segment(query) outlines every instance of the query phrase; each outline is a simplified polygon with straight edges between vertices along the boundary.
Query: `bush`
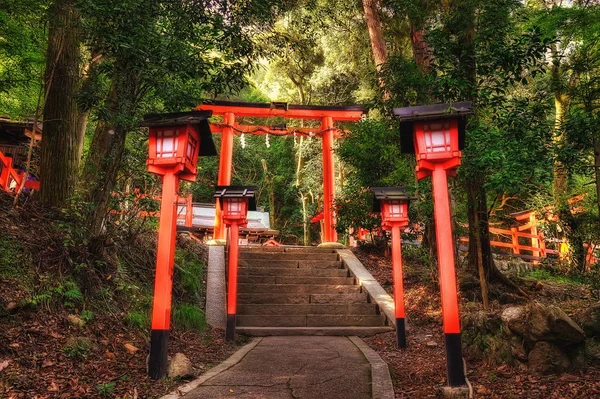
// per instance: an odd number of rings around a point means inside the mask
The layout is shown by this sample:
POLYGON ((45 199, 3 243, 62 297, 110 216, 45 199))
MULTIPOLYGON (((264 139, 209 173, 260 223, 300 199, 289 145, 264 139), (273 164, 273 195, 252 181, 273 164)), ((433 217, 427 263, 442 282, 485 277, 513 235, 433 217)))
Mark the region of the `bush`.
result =
POLYGON ((27 275, 28 268, 31 262, 31 258, 24 250, 19 241, 11 237, 4 235, 0 235, 0 277, 7 278, 20 278, 27 275))
POLYGON ((207 325, 205 317, 203 310, 198 307, 194 305, 188 304, 181 304, 174 307, 174 324, 179 328, 186 330, 195 330, 202 331, 206 329, 207 325))
POLYGON ((76 358, 83 359, 87 357, 93 346, 92 342, 90 339, 83 337, 71 337, 67 342, 65 346, 62 350, 65 356, 69 358, 76 358))
POLYGON ((141 330, 147 330, 150 325, 150 321, 149 317, 148 312, 144 312, 135 310, 129 312, 125 317, 125 321, 130 327, 135 328, 141 330))
POLYGON ((179 249, 176 253, 175 264, 176 264, 174 280, 175 282, 175 293, 183 300, 191 302, 200 302, 202 298, 202 294, 204 287, 203 279, 204 277, 204 264, 201 260, 186 252, 179 249))

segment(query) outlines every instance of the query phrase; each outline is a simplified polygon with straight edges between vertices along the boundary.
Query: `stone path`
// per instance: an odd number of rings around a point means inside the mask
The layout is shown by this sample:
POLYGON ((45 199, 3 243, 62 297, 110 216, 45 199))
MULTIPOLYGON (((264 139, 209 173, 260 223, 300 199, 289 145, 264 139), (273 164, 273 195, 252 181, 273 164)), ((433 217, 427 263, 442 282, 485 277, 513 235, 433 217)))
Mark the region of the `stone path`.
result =
MULTIPOLYGON (((209 379, 182 397, 186 399, 212 398, 210 399, 231 398, 256 399, 260 398, 279 399, 365 399, 390 397, 391 380, 383 382, 385 394, 381 394, 381 378, 373 375, 374 384, 372 389, 372 368, 367 356, 373 361, 372 356, 362 353, 369 348, 358 349, 365 344, 357 338, 326 336, 296 336, 292 337, 265 337, 235 365, 209 379), (356 345, 352 340, 358 340, 356 345), (375 396, 374 391, 380 392, 375 396)), ((385 372, 390 380, 386 365, 385 372)), ((391 395, 393 399, 393 389, 391 395)))

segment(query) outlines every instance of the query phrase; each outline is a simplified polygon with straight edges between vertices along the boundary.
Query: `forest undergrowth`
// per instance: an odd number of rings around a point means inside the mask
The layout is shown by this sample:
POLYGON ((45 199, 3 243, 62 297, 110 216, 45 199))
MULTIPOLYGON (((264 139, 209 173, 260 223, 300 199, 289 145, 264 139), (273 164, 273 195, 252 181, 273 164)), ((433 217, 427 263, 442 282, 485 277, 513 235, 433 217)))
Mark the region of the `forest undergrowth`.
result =
MULTIPOLYGON (((446 364, 441 319, 441 306, 435 270, 424 261, 425 257, 418 248, 405 248, 405 262, 403 266, 405 295, 404 300, 407 313, 407 348, 401 351, 395 347, 395 331, 364 339, 389 365, 397 398, 436 398, 440 387, 446 384, 446 364)), ((600 397, 600 359, 588 359, 585 365, 562 374, 538 375, 530 372, 520 363, 507 358, 496 342, 508 341, 506 336, 483 335, 483 351, 475 351, 465 345, 474 332, 472 327, 465 329, 469 318, 474 319, 483 312, 477 285, 468 284, 472 279, 465 270, 459 270, 460 307, 463 330, 463 352, 467 365, 467 375, 476 398, 537 398, 541 399, 586 398, 600 397)), ((558 305, 569 315, 598 301, 587 285, 571 280, 547 278, 550 273, 534 270, 521 277, 520 283, 530 297, 505 296, 507 288, 503 286, 492 286, 491 291, 499 294, 491 302, 490 314, 500 314, 506 307, 526 304, 535 301, 548 305, 558 305)), ((382 255, 381 251, 367 247, 358 247, 354 253, 391 296, 393 290, 391 259, 382 255)))
MULTIPOLYGON (((90 243, 79 239, 80 226, 76 215, 43 209, 31 198, 19 209, 12 208, 12 197, 0 192, 0 398, 158 398, 183 382, 179 379, 148 380, 146 371, 155 262, 156 232, 151 225, 143 226, 133 235, 116 235, 104 243, 102 256, 91 255, 90 243)), ((204 315, 205 247, 185 237, 179 237, 176 258, 172 327, 169 352, 171 356, 180 351, 191 360, 195 373, 201 373, 222 361, 237 349, 239 343, 226 343, 223 331, 208 328, 204 315)))

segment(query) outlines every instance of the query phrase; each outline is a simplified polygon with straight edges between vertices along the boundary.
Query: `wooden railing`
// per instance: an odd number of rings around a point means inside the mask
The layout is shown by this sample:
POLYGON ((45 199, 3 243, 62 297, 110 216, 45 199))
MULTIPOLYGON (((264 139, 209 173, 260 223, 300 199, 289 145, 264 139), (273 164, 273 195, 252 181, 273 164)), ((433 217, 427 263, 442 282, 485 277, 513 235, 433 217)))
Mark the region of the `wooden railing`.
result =
MULTIPOLYGON (((18 190, 26 173, 14 169, 12 165, 12 158, 4 155, 0 150, 0 188, 6 191, 11 192, 18 190)), ((25 188, 39 190, 39 181, 29 180, 25 182, 25 188)))
MULTIPOLYGON (((508 250, 504 252, 527 260, 531 260, 535 262, 548 257, 548 255, 553 255, 561 259, 565 258, 569 252, 568 247, 564 240, 554 240, 558 249, 553 249, 547 248, 547 240, 543 233, 533 234, 520 232, 516 226, 509 229, 490 228, 490 233, 496 236, 497 239, 492 239, 490 243, 492 247, 508 250), (503 237, 506 241, 500 241, 503 237), (522 244, 526 240, 528 244, 522 244), (523 252, 530 252, 530 255, 523 252)), ((591 243, 584 244, 586 251, 586 264, 591 265, 597 263, 597 258, 595 254, 596 245, 591 243)), ((469 243, 468 237, 459 237, 460 243, 469 243)))

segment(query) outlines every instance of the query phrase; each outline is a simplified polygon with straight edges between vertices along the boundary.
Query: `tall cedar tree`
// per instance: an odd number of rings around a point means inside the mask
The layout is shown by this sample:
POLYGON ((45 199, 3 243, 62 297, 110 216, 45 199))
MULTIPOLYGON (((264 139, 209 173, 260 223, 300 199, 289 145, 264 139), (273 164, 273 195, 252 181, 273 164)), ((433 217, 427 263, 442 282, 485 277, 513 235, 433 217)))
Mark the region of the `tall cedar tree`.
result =
POLYGON ((50 206, 64 206, 69 198, 73 195, 78 173, 79 162, 77 129, 78 123, 78 109, 75 97, 79 87, 80 36, 80 15, 75 5, 75 0, 56 0, 49 10, 49 28, 45 75, 45 100, 43 113, 44 133, 41 155, 41 178, 40 197, 42 202, 50 206))

